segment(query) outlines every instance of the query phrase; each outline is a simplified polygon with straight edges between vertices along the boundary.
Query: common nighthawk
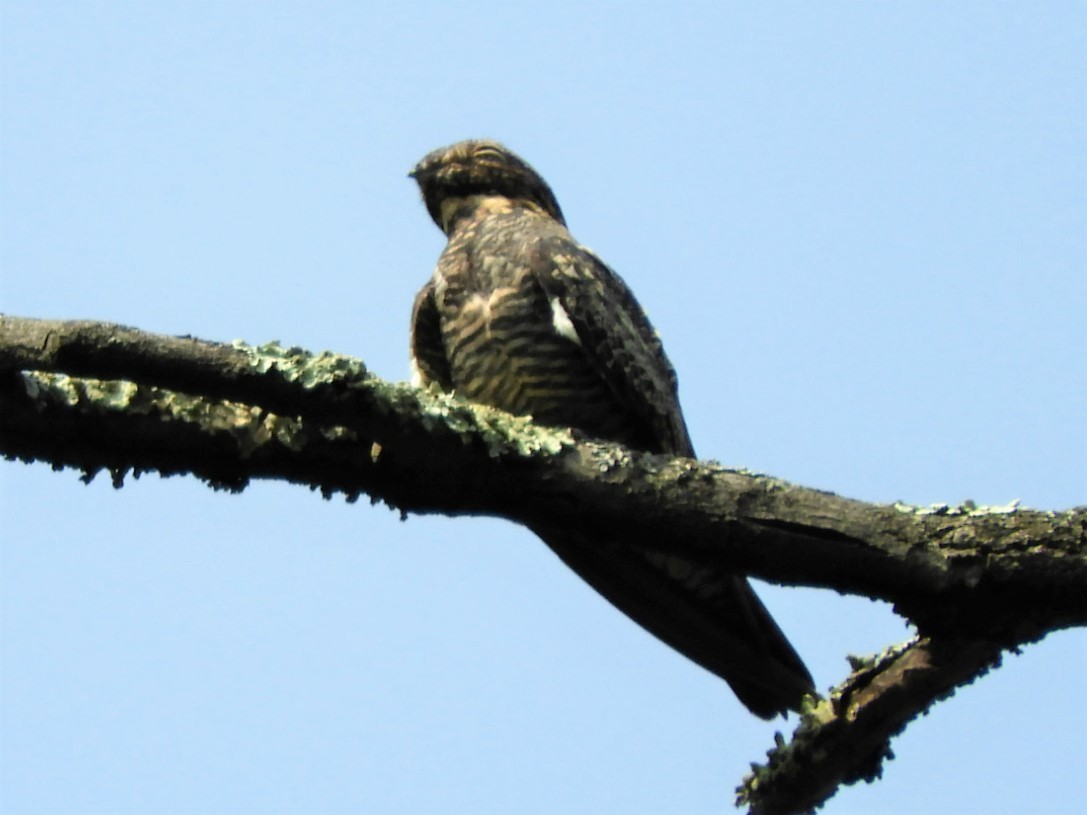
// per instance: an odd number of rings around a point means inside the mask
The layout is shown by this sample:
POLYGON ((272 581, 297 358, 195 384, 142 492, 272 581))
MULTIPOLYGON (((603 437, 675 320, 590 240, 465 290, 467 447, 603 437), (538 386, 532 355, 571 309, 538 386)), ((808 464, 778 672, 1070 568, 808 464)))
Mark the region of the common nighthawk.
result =
MULTIPOLYGON (((415 298, 410 349, 417 379, 474 401, 648 452, 690 457, 695 455, 678 401, 676 376, 647 317, 621 278, 571 236, 550 186, 526 162, 493 140, 470 140, 431 152, 409 173, 419 184, 429 215, 449 238, 433 276, 415 298)), ((608 600, 663 641, 730 684, 739 699, 756 715, 766 718, 800 706, 803 695, 814 691, 812 679, 803 663, 744 578, 686 559, 620 545, 585 545, 572 536, 537 527, 536 531, 564 562, 608 600)))

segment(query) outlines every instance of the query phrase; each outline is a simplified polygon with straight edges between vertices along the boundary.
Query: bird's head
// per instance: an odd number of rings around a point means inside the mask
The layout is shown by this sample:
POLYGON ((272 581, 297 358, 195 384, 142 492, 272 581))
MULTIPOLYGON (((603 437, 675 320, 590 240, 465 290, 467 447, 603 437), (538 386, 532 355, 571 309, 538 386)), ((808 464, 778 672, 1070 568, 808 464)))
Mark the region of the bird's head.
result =
POLYGON ((561 210, 550 187, 530 165, 498 142, 487 140, 467 140, 436 150, 423 158, 408 175, 419 184, 427 210, 437 225, 448 234, 456 212, 461 211, 469 201, 498 197, 537 209, 565 225, 561 210))

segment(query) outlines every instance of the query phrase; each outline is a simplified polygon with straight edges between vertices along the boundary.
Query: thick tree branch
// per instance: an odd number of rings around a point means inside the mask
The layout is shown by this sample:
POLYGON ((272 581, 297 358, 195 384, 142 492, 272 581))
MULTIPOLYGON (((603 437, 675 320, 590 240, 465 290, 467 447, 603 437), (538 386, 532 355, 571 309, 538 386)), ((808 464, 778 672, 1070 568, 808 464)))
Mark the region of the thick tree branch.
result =
POLYGON ((1087 623, 1087 509, 1058 513, 968 506, 927 508, 872 505, 705 462, 655 457, 577 438, 568 431, 537 427, 527 420, 371 376, 357 360, 270 345, 259 348, 153 335, 99 322, 50 322, 0 316, 0 451, 8 456, 95 471, 109 468, 118 484, 127 470, 195 474, 215 485, 241 489, 250 478, 279 478, 354 497, 363 493, 406 511, 495 515, 528 525, 567 528, 588 542, 607 541, 689 555, 778 583, 817 586, 887 600, 920 628, 922 640, 853 674, 835 697, 806 714, 792 746, 776 752, 769 768, 750 779, 742 798, 759 812, 800 811, 826 798, 839 783, 877 774, 890 737, 935 700, 989 668, 1003 649, 1034 640, 1051 630, 1087 623))

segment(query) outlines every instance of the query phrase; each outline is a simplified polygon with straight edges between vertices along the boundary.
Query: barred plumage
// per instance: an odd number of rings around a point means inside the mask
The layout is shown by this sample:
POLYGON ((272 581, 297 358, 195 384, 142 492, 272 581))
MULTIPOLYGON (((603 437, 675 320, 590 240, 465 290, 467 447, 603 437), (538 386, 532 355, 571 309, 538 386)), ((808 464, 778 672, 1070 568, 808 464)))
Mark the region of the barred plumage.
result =
MULTIPOLYGON (((568 233, 559 205, 548 185, 529 165, 495 141, 465 141, 430 153, 412 170, 431 216, 449 239, 432 278, 416 298, 412 320, 412 360, 419 379, 475 401, 645 451, 693 457, 694 452, 678 402, 676 376, 644 312, 622 280, 568 233)), ((574 571, 629 616, 689 658, 726 680, 751 711, 764 718, 795 708, 814 686, 805 666, 743 578, 670 555, 579 541, 576 536, 541 528, 535 530, 574 571)))

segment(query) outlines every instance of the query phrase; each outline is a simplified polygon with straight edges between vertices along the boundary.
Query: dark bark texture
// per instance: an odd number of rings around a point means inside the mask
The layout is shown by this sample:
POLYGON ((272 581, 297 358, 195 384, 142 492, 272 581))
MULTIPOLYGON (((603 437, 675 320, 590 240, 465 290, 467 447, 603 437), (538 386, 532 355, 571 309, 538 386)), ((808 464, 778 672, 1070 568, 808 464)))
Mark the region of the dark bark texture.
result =
POLYGON ((779 584, 814 586, 888 601, 919 630, 917 638, 862 663, 824 700, 813 699, 790 742, 780 742, 739 788, 739 803, 755 813, 805 812, 827 800, 841 784, 879 777, 892 737, 938 700, 998 665, 1002 654, 1056 630, 1087 623, 1087 507, 1055 513, 1007 507, 874 505, 703 461, 638 454, 437 393, 377 379, 358 360, 273 345, 257 347, 154 335, 111 324, 0 317, 0 450, 6 457, 80 469, 88 478, 105 469, 119 486, 126 473, 192 474, 219 488, 241 490, 251 478, 281 479, 353 498, 363 494, 406 512, 498 516, 526 525, 564 528, 589 544, 608 541, 685 554, 779 584))

